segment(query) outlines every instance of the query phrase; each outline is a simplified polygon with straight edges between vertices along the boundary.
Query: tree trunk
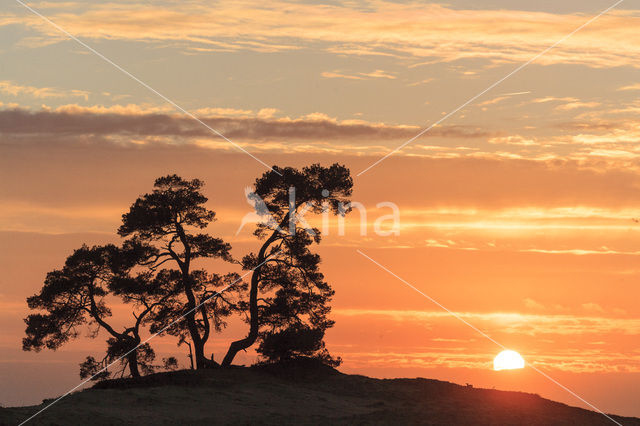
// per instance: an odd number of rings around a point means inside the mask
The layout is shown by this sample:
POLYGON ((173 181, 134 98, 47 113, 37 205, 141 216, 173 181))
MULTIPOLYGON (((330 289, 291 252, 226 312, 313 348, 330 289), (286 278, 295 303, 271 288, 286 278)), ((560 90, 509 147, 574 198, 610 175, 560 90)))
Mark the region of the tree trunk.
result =
POLYGON ((174 257, 180 266, 182 277, 183 290, 187 298, 187 303, 186 307, 187 311, 186 317, 187 327, 193 343, 193 354, 195 358, 196 369, 211 367, 212 361, 208 360, 204 355, 204 345, 206 341, 201 335, 197 325, 196 318, 197 302, 192 289, 190 273, 191 251, 185 232, 181 225, 176 222, 176 231, 184 247, 185 253, 185 258, 183 262, 176 256, 174 257))
POLYGON ((194 352, 196 363, 196 368, 198 369, 205 368, 205 367, 204 358, 205 360, 204 351, 204 346, 201 341, 196 342, 196 341, 193 342, 194 346, 194 352))
POLYGON ((185 316, 189 332, 193 345, 193 353, 195 360, 196 369, 205 368, 209 366, 207 362, 208 361, 204 355, 204 342, 201 337, 195 318, 196 314, 196 300, 191 287, 190 279, 188 275, 188 269, 186 272, 183 268, 182 275, 184 293, 187 297, 187 303, 186 307, 188 312, 185 316))
POLYGON ((191 343, 187 342, 186 342, 189 348, 189 354, 188 356, 190 360, 191 369, 194 370, 195 368, 194 361, 194 357, 191 343))
POLYGON ((140 372, 139 374, 137 355, 137 350, 135 350, 130 353, 127 356, 130 372, 132 377, 136 378, 140 377, 140 372))
MULTIPOLYGON (((258 265, 254 270, 251 279, 249 306, 250 328, 249 333, 245 338, 232 342, 222 362, 222 367, 226 367, 230 366, 238 352, 246 349, 253 345, 257 339, 259 329, 258 306, 258 287, 260 280, 260 271, 266 260, 266 250, 277 238, 279 231, 276 229, 263 245, 259 251, 257 260, 258 265)), ((289 221, 289 214, 287 214, 280 224, 280 228, 289 221)))
POLYGON ((251 280, 250 297, 249 303, 250 305, 250 330, 248 335, 243 339, 232 342, 222 362, 222 366, 225 367, 230 366, 238 352, 247 348, 253 345, 257 339, 258 335, 258 309, 257 302, 259 278, 259 271, 255 270, 251 280))
POLYGON ((219 364, 212 360, 207 358, 204 353, 204 343, 201 339, 198 343, 193 342, 195 361, 196 365, 196 369, 208 368, 212 368, 219 367, 219 364))
MULTIPOLYGON (((187 324, 193 345, 193 351, 195 359, 196 369, 203 368, 202 358, 204 358, 204 344, 201 339, 197 326, 194 313, 190 312, 186 317, 187 324)), ((191 311, 193 304, 188 302, 187 308, 191 311)))

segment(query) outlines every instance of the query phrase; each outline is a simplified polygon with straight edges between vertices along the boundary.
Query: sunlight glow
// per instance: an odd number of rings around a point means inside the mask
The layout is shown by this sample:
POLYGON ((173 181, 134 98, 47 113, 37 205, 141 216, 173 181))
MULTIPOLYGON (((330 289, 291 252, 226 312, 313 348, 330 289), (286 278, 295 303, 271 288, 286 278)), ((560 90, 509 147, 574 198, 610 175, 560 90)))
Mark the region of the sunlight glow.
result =
POLYGON ((524 360, 520 354, 512 350, 506 350, 499 353, 494 359, 494 370, 498 371, 503 370, 520 369, 524 368, 525 363, 524 360))

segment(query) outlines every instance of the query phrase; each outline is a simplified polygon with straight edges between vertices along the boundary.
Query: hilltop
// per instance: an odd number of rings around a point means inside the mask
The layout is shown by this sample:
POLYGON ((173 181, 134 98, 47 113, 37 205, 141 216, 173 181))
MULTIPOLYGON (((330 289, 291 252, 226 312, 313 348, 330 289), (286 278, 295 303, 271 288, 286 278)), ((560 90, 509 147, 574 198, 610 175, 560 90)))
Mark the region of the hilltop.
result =
MULTIPOLYGON (((474 388, 441 381, 425 379, 376 379, 363 376, 343 374, 329 367, 301 365, 279 365, 197 371, 187 370, 155 374, 137 379, 121 379, 99 382, 91 388, 68 396, 32 420, 29 424, 101 425, 182 424, 417 424, 543 425, 609 425, 613 423, 601 414, 552 401, 533 394, 474 388)), ((0 409, 0 421, 4 424, 18 424, 45 405, 0 409)), ((611 416, 622 425, 640 425, 640 419, 611 416)))

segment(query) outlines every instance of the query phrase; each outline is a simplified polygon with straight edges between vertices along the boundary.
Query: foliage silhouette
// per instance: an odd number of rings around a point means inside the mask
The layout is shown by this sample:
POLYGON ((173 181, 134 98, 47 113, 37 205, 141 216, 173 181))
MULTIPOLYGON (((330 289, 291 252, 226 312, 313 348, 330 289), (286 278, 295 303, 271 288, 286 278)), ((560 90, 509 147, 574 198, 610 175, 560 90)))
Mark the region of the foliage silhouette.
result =
POLYGON ((240 262, 232 259, 230 244, 202 232, 215 218, 215 213, 204 206, 208 200, 202 193, 203 182, 197 179, 186 180, 176 175, 169 175, 156 179, 152 192, 139 196, 124 216, 117 233, 126 239, 122 245, 83 246, 70 254, 62 268, 49 272, 39 293, 27 299, 28 307, 41 312, 27 315, 23 349, 38 351, 45 347, 54 350, 79 335, 81 328, 88 328, 90 337, 96 337, 102 328, 109 334, 106 353, 101 360, 89 355, 80 365, 80 377, 97 380, 128 372, 133 377, 154 372, 157 368, 176 369, 179 362, 173 357, 165 358, 162 365, 155 365, 155 353, 148 343, 142 343, 141 332, 144 326, 152 333, 164 333, 178 337, 178 345, 185 343, 194 350, 190 356, 196 368, 218 367, 213 357, 205 357, 205 345, 213 332, 221 332, 232 314, 248 313, 249 333, 244 339, 232 342, 222 362, 222 366, 229 366, 238 352, 248 348, 258 341, 257 351, 265 363, 304 358, 335 366, 341 362, 329 354, 324 345, 324 333, 335 323, 328 318, 333 290, 319 270, 320 257, 310 251, 310 246, 321 241, 319 230, 309 227, 302 216, 307 212, 318 213, 328 210, 336 214, 346 214, 353 183, 348 169, 338 164, 326 167, 315 164, 301 169, 276 167, 256 180, 254 197, 259 200, 259 213, 272 215, 269 223, 258 224, 255 234, 263 242, 257 254, 248 254, 240 262), (248 287, 237 273, 214 273, 195 267, 195 263, 204 259, 217 259, 219 264, 234 263, 253 271, 248 300, 241 299, 248 287), (118 300, 132 306, 133 324, 118 330, 113 324, 108 304, 118 300), (120 359, 121 371, 106 371, 105 367, 120 359))
MULTIPOLYGON (((139 295, 124 283, 137 283, 151 289, 154 285, 148 274, 142 273, 132 276, 132 270, 137 263, 149 255, 142 247, 129 245, 122 248, 111 245, 89 247, 84 245, 67 258, 63 268, 48 273, 40 293, 27 298, 28 308, 45 311, 45 313, 30 314, 25 320, 27 325, 26 336, 23 340, 23 349, 39 351, 44 347, 55 350, 71 339, 77 337, 81 326, 88 325, 91 337, 96 337, 101 327, 109 333, 107 354, 103 361, 116 359, 127 354, 122 360, 123 370, 128 366, 130 373, 134 378, 140 376, 140 368, 146 369, 152 359, 153 350, 148 346, 131 351, 141 342, 140 327, 152 311, 162 304, 167 296, 153 290, 139 295), (119 332, 108 322, 111 312, 105 301, 106 297, 117 294, 126 301, 135 299, 144 306, 141 312, 134 314, 135 324, 119 332)), ((81 367, 81 374, 89 368, 89 364, 98 364, 93 357, 88 357, 81 367)), ((107 372, 100 376, 109 376, 107 372)))
POLYGON ((197 179, 186 180, 174 174, 159 178, 155 182, 153 191, 138 198, 123 217, 122 224, 117 233, 124 237, 131 237, 128 244, 145 247, 151 254, 144 264, 152 271, 158 271, 157 275, 165 292, 175 294, 162 307, 153 313, 151 331, 156 332, 171 324, 174 320, 184 315, 185 321, 176 322, 166 332, 178 336, 182 343, 188 336, 193 344, 196 368, 214 367, 218 364, 205 356, 204 347, 210 336, 212 328, 217 331, 226 325, 224 319, 240 308, 233 300, 234 294, 246 287, 237 274, 227 274, 223 276, 208 273, 203 270, 193 270, 193 261, 204 258, 216 258, 233 263, 230 253, 231 246, 222 240, 200 232, 215 220, 215 212, 206 208, 205 203, 209 200, 202 193, 203 182, 197 179), (222 296, 217 290, 226 284, 230 286, 222 296), (174 269, 158 269, 165 264, 173 264, 174 269))
POLYGON ((248 348, 260 339, 258 351, 266 361, 276 361, 301 356, 314 357, 335 365, 341 361, 332 359, 324 347, 323 338, 326 330, 334 325, 327 317, 331 309, 328 305, 334 292, 319 270, 320 257, 309 250, 311 244, 320 242, 320 230, 308 227, 301 216, 306 212, 320 213, 327 209, 335 214, 344 214, 349 211, 348 205, 353 183, 349 170, 342 165, 334 164, 329 167, 314 164, 300 170, 289 167, 283 168, 275 167, 256 180, 254 193, 263 203, 255 203, 264 210, 257 213, 272 215, 269 223, 258 224, 255 235, 264 241, 258 253, 245 256, 242 261, 244 269, 253 270, 249 294, 249 333, 245 338, 232 342, 222 363, 223 367, 231 364, 237 353, 248 348))

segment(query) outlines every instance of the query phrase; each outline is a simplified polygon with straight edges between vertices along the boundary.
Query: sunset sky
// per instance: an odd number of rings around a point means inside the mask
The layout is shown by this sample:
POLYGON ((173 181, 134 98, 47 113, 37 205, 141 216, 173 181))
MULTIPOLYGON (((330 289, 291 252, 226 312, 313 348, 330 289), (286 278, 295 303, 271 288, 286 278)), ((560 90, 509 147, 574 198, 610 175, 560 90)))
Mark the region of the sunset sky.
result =
MULTIPOLYGON (((354 199, 367 208, 366 235, 361 235, 358 211, 347 216, 344 235, 338 235, 337 218, 331 218, 329 232, 317 249, 323 258, 322 270, 336 290, 332 316, 337 325, 327 335, 328 350, 344 359, 341 371, 380 377, 429 377, 482 387, 531 392, 573 405, 640 417, 640 120, 640 3, 624 1, 379 164, 367 168, 615 3, 611 1, 452 0, 447 2, 232 1, 32 1, 27 4, 96 51, 90 51, 16 1, 7 0, 0 7, 0 379, 0 405, 29 405, 65 392, 80 382, 77 365, 89 354, 103 353, 105 336, 92 340, 83 337, 55 352, 27 353, 21 350, 27 298, 41 288, 45 276, 79 246, 119 241, 115 233, 123 214, 138 195, 151 190, 154 178, 171 173, 206 181, 205 193, 219 220, 207 230, 231 243, 238 257, 259 247, 250 223, 235 235, 244 215, 251 212, 244 190, 271 165, 346 164, 354 175, 354 199), (532 370, 492 371, 493 358, 503 349, 458 319, 462 318, 554 379, 532 370), (399 235, 376 235, 373 222, 392 212, 383 202, 399 206, 399 235), (235 143, 230 143, 175 107, 188 111, 235 143), (424 298, 398 277, 429 296, 424 298), (552 380, 572 390, 582 401, 552 380)), ((229 343, 246 333, 244 324, 234 323, 207 346, 218 359, 229 343)), ((159 354, 177 353, 185 367, 184 347, 176 348, 174 340, 162 338, 151 342, 159 354)), ((252 363, 257 355, 249 352, 238 361, 252 363)))

